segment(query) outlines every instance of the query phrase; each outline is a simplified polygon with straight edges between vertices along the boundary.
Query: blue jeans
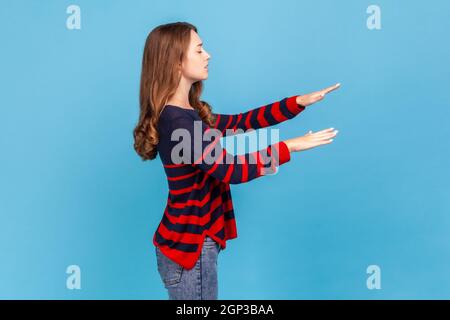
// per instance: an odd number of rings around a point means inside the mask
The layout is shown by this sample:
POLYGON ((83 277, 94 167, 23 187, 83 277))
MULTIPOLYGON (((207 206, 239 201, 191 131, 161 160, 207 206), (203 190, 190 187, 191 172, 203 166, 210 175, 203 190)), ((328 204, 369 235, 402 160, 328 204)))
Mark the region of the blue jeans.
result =
POLYGON ((217 269, 218 271, 217 261, 218 255, 221 249, 220 245, 208 236, 206 236, 200 256, 195 265, 192 269, 188 270, 184 268, 164 255, 157 246, 156 248, 157 266, 162 281, 168 292, 169 300, 218 300, 218 278, 217 269))

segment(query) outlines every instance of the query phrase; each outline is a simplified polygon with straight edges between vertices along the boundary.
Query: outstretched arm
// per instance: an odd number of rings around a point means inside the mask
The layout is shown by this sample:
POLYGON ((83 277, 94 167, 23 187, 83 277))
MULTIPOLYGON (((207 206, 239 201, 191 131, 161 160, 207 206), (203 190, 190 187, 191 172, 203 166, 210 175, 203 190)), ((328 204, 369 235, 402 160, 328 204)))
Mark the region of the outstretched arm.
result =
POLYGON ((294 117, 306 108, 304 106, 297 104, 296 100, 298 96, 293 96, 256 108, 252 109, 246 112, 237 114, 219 114, 215 113, 216 119, 214 128, 220 130, 223 136, 235 134, 234 130, 240 129, 244 131, 251 129, 258 129, 274 125, 285 121, 294 117))
POLYGON ((308 106, 323 99, 327 93, 335 90, 340 87, 340 82, 334 85, 312 93, 287 97, 281 100, 251 110, 243 113, 228 115, 230 114, 221 114, 215 113, 216 117, 214 128, 220 130, 223 136, 235 134, 234 130, 240 129, 244 131, 250 129, 259 129, 277 124, 293 118, 303 111, 308 106))

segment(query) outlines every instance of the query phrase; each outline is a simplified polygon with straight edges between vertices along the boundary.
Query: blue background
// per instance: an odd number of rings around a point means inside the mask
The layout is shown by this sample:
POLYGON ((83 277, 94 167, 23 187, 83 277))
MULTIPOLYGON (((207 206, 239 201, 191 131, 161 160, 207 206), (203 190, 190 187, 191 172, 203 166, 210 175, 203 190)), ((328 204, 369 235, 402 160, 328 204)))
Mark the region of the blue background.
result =
POLYGON ((163 214, 168 190, 160 160, 143 162, 134 151, 132 132, 137 121, 140 68, 144 42, 151 29, 164 22, 187 21, 197 26, 206 50, 212 55, 203 97, 219 113, 239 113, 291 95, 311 92, 341 81, 342 87, 288 122, 278 125, 281 140, 332 127, 340 131, 332 144, 293 154, 291 160, 277 174, 232 187, 239 238, 227 242, 227 247, 219 256, 219 299, 450 299, 450 172, 449 168, 450 46, 448 40, 450 3, 446 1, 265 1, 6 1, 1 3, 0 98, 0 299, 164 299, 168 298, 157 271, 152 236, 163 214), (73 264, 81 267, 81 290, 66 289, 66 268, 73 264), (81 7, 81 30, 66 29, 67 7, 73 3, 81 7), (381 30, 368 30, 366 8, 373 3, 381 7, 381 30), (366 267, 374 264, 381 268, 381 290, 368 290, 366 267))

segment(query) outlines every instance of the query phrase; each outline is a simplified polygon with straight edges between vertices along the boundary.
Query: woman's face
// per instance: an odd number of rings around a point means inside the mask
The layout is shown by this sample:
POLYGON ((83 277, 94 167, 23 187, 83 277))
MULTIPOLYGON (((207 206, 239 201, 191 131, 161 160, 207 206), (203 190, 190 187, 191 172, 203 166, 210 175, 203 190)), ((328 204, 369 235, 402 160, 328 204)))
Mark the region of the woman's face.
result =
POLYGON ((202 41, 198 35, 194 30, 191 30, 191 34, 189 47, 186 53, 184 60, 182 64, 182 74, 188 81, 195 82, 207 79, 208 75, 208 69, 207 67, 210 56, 203 48, 202 41))

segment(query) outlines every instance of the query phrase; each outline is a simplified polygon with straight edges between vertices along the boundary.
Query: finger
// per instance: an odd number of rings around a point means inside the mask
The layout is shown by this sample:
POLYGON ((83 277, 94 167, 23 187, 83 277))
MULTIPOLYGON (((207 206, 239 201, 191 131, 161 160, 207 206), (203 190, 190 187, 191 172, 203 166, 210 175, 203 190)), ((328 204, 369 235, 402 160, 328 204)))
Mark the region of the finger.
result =
POLYGON ((329 87, 322 90, 323 94, 328 94, 328 93, 337 89, 340 87, 340 83, 338 83, 334 85, 329 87))
POLYGON ((324 144, 328 144, 332 142, 334 140, 332 139, 328 139, 330 140, 325 140, 321 142, 322 146, 324 144))
POLYGON ((332 131, 334 132, 324 133, 323 133, 319 135, 315 135, 314 134, 313 139, 319 140, 324 139, 334 138, 337 134, 337 131, 332 131))
POLYGON ((326 140, 335 138, 336 135, 334 134, 329 134, 331 135, 327 135, 319 137, 313 137, 313 140, 316 141, 324 141, 326 140))
POLYGON ((321 91, 317 92, 317 93, 313 95, 313 98, 315 102, 323 99, 325 95, 324 91, 321 91))
POLYGON ((317 132, 314 134, 318 134, 331 131, 335 129, 332 127, 327 129, 325 129, 317 132))
POLYGON ((338 132, 338 130, 331 130, 333 131, 328 131, 317 134, 314 135, 321 136, 332 134, 337 134, 338 132))

